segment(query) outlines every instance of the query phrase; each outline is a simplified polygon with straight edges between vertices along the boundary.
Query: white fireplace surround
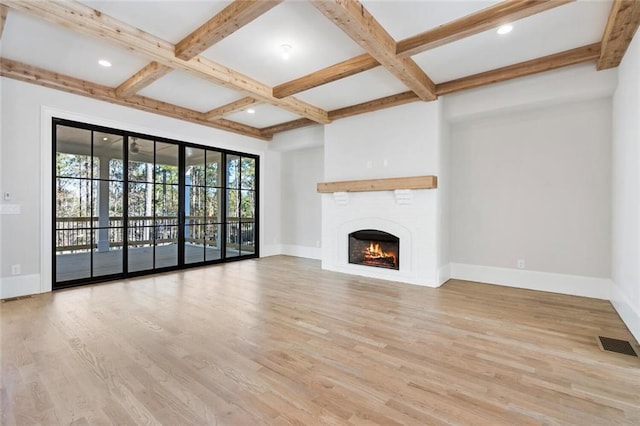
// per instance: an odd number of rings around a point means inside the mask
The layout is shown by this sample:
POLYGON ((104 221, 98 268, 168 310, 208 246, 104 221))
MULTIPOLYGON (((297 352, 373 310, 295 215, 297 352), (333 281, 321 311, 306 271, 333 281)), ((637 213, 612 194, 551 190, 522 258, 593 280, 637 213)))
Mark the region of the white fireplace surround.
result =
POLYGON ((322 200, 323 220, 322 248, 323 246, 322 267, 326 269, 356 275, 434 287, 439 285, 437 277, 437 256, 436 211, 437 195, 435 190, 404 190, 399 194, 394 191, 356 192, 348 193, 323 194, 322 200), (399 238, 399 270, 352 264, 349 263, 348 240, 350 233, 367 229, 380 230, 394 235, 399 238))

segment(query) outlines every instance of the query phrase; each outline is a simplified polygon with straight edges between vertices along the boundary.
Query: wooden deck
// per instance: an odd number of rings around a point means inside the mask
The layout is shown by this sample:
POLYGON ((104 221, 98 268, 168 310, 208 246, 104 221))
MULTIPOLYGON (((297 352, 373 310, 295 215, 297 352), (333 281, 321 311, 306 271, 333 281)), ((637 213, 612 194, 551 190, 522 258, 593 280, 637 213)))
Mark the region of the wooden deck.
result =
POLYGON ((1 425, 115 424, 222 425, 299 424, 527 425, 531 424, 640 425, 640 358, 602 352, 596 343, 597 334, 631 340, 631 335, 607 301, 457 281, 433 289, 322 271, 317 261, 276 256, 66 290, 1 304, 1 425))

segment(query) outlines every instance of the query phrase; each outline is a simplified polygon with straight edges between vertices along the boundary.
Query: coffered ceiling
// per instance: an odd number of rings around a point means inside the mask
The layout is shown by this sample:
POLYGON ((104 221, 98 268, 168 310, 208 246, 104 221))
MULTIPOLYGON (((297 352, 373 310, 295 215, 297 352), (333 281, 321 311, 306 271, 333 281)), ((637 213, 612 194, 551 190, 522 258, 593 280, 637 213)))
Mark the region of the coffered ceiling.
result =
POLYGON ((173 1, 169 0, 89 1, 0 0, 2 20, 0 31, 1 75, 254 137, 269 140, 275 133, 410 102, 427 102, 447 94, 544 71, 586 62, 593 63, 594 70, 617 67, 640 22, 640 0, 561 0, 453 1, 447 0, 403 1, 381 0, 245 1, 173 1), (500 36, 495 30, 503 24, 512 24, 512 32, 500 36), (97 64, 100 59, 108 60, 113 66, 106 68, 97 64), (287 59, 283 59, 283 46, 290 46, 287 59))

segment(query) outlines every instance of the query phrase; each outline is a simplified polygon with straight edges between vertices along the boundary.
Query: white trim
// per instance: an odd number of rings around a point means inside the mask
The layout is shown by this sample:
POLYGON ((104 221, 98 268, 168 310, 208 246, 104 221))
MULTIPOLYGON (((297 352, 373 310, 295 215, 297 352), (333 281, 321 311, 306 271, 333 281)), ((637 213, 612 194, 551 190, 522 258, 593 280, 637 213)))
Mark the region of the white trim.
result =
POLYGON ((631 332, 636 340, 640 342, 640 310, 633 305, 627 295, 620 291, 619 287, 614 284, 612 287, 611 302, 620 317, 631 332))
POLYGON ((608 300, 611 293, 612 281, 608 278, 600 278, 553 273, 525 270, 465 264, 450 263, 451 278, 527 289, 595 298, 608 300))
POLYGON ((0 278, 0 299, 4 299, 41 293, 41 280, 39 274, 32 274, 28 275, 23 275, 11 277, 6 277, 0 278))
POLYGON ((442 266, 438 269, 438 285, 440 286, 450 279, 451 279, 451 264, 449 263, 442 266))
POLYGON ((296 245, 289 245, 283 244, 281 247, 281 254, 292 256, 305 258, 318 260, 322 260, 322 248, 315 247, 311 247, 296 245))
POLYGON ((261 246, 260 253, 260 258, 283 254, 282 253, 282 246, 279 244, 265 244, 261 246))

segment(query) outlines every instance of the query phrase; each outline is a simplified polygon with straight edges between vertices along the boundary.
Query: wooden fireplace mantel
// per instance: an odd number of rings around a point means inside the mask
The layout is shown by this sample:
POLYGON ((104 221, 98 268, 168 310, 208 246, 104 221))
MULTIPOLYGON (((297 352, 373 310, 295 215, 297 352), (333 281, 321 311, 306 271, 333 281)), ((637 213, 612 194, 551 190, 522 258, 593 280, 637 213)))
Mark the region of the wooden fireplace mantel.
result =
POLYGON ((317 184, 317 192, 322 193, 347 192, 384 191, 415 189, 432 189, 437 188, 437 176, 428 175, 426 176, 418 176, 395 178, 358 180, 330 182, 322 182, 317 184))

